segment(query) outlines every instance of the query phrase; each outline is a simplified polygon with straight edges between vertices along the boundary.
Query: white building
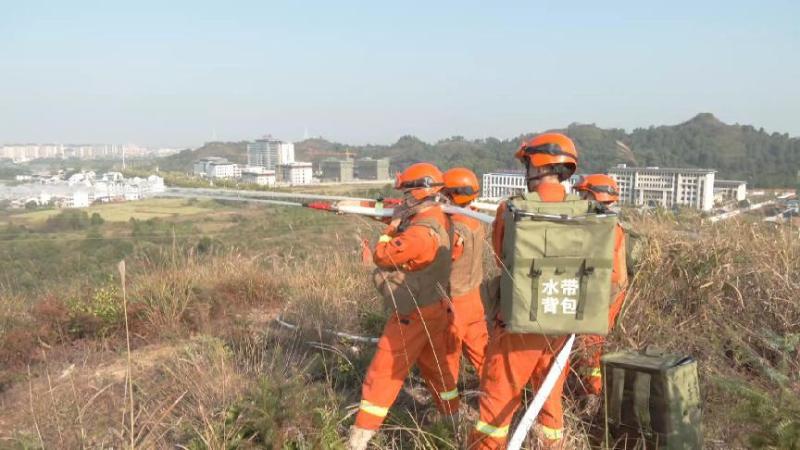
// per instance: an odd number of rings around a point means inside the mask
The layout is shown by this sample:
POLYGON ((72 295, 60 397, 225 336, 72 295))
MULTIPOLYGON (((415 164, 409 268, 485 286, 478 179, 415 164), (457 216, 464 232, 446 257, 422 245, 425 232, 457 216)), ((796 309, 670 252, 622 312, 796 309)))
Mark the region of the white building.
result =
POLYGON ((232 163, 225 158, 217 157, 209 157, 198 160, 194 164, 193 171, 195 175, 212 178, 239 178, 241 175, 241 168, 236 164, 232 163))
POLYGON ((89 196, 89 192, 82 190, 79 190, 72 192, 64 198, 63 208, 84 208, 90 206, 89 196))
POLYGON ((526 183, 524 171, 506 171, 508 172, 484 173, 483 180, 481 193, 481 197, 488 200, 499 200, 520 194, 526 191, 526 183))
POLYGON ((276 175, 274 170, 260 170, 242 169, 242 182, 247 183, 265 186, 272 186, 276 184, 276 175))
POLYGON ((150 194, 155 193, 162 193, 166 190, 163 178, 159 176, 155 175, 151 175, 147 177, 147 184, 148 188, 150 194))
POLYGON ((312 162, 293 162, 292 163, 284 164, 278 166, 278 177, 280 181, 292 185, 296 185, 311 184, 313 180, 312 162))
POLYGON ((747 195, 746 186, 746 181, 728 180, 715 180, 714 187, 714 194, 715 202, 719 203, 734 202, 739 202, 745 200, 747 195))
POLYGON ((228 163, 227 159, 220 157, 215 157, 206 157, 196 161, 193 166, 193 173, 198 176, 204 177, 208 176, 209 166, 213 163, 228 163))
POLYGON ((209 178, 218 178, 222 179, 233 178, 239 178, 241 175, 241 170, 238 165, 233 163, 227 162, 217 162, 209 164, 207 174, 209 178))
MULTIPOLYGON (((510 170, 503 172, 487 173, 483 175, 481 198, 486 200, 497 201, 526 192, 527 188, 526 177, 524 171, 516 171, 510 170)), ((574 176, 569 179, 561 183, 565 188, 568 193, 571 189, 573 184, 577 176, 574 176)))
POLYGON ((714 203, 714 192, 715 170, 705 169, 683 168, 630 167, 623 164, 609 170, 609 175, 615 179, 619 186, 621 203, 635 205, 661 206, 667 208, 682 206, 708 211, 712 210, 714 203))
POLYGON ((268 137, 247 144, 248 166, 258 166, 270 170, 274 170, 280 165, 295 163, 294 144, 282 141, 268 137))
POLYGON ((124 178, 123 174, 119 172, 107 172, 102 175, 101 179, 102 181, 113 182, 121 182, 124 178))

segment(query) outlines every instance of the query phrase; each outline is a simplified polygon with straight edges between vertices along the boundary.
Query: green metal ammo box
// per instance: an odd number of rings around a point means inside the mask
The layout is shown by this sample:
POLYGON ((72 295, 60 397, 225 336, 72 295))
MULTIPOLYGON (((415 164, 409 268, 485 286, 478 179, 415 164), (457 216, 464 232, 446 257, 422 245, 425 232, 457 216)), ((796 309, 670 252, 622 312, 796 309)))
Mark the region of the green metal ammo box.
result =
POLYGON ((604 382, 606 430, 610 447, 615 448, 614 442, 629 449, 638 443, 649 449, 686 450, 702 448, 703 437, 702 428, 702 409, 696 360, 690 356, 680 356, 649 349, 643 352, 626 351, 607 354, 602 357, 602 374, 604 382))

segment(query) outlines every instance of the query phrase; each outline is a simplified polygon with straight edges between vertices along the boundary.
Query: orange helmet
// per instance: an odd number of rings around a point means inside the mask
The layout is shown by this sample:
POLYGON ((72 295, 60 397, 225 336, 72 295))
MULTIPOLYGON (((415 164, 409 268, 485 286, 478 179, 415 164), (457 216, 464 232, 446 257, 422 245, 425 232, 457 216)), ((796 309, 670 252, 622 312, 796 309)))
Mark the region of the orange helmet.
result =
POLYGON ((549 165, 562 164, 568 168, 568 172, 559 173, 559 176, 562 181, 568 178, 577 170, 578 154, 573 141, 568 137, 560 133, 544 133, 524 142, 516 152, 515 157, 524 163, 532 165, 534 167, 540 167, 549 165))
POLYGON ((441 190, 444 185, 442 172, 435 166, 429 163, 417 163, 410 166, 403 171, 397 174, 396 178, 395 189, 401 190, 409 192, 415 199, 420 200, 433 196, 441 190))
POLYGON ((479 186, 478 179, 475 173, 467 168, 460 167, 451 169, 445 172, 443 176, 444 182, 444 191, 453 201, 456 205, 466 205, 477 197, 479 193, 479 186))
POLYGON ((619 190, 616 181, 610 176, 603 174, 593 174, 584 176, 574 185, 573 189, 577 191, 589 193, 596 201, 604 203, 611 203, 619 200, 619 190))

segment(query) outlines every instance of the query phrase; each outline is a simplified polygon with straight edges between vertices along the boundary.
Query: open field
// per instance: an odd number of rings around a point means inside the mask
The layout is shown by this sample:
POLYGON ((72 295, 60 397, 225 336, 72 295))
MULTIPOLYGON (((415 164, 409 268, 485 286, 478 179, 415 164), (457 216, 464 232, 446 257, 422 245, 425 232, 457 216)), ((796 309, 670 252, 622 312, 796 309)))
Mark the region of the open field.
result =
MULTIPOLYGON (((112 222, 125 222, 132 218, 143 220, 154 218, 166 218, 205 213, 211 211, 211 208, 188 203, 184 200, 176 199, 149 199, 145 200, 97 205, 81 209, 91 214, 97 212, 104 220, 112 222)), ((34 224, 43 222, 61 211, 57 209, 15 213, 8 214, 5 218, 5 222, 25 223, 34 224)))

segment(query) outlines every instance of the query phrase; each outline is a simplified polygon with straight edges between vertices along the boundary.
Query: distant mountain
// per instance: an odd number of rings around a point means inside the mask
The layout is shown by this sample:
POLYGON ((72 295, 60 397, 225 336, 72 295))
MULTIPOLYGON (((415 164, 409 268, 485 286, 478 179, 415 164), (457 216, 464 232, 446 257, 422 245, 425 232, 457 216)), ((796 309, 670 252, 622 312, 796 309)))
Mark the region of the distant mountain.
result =
MULTIPOLYGON (((636 129, 629 133, 622 129, 602 129, 593 124, 572 124, 560 130, 575 140, 580 154, 580 173, 602 172, 619 163, 638 165, 670 167, 697 167, 717 169, 719 178, 746 180, 753 186, 770 187, 795 186, 797 172, 800 167, 800 138, 790 138, 788 134, 772 133, 747 125, 725 124, 709 113, 702 113, 681 124, 636 129)), ((432 145, 412 136, 404 136, 391 145, 348 146, 318 138, 295 142, 296 159, 317 162, 327 157, 342 157, 345 151, 350 151, 358 157, 390 157, 392 170, 399 170, 414 162, 430 160, 444 169, 457 166, 467 166, 479 173, 519 167, 512 155, 521 141, 536 134, 531 133, 505 140, 493 138, 470 140, 457 136, 441 140, 432 145)), ((236 143, 210 143, 192 152, 185 151, 164 159, 169 161, 170 166, 162 165, 163 169, 189 170, 192 160, 205 156, 223 156, 240 163, 246 159, 244 142, 236 143)))

